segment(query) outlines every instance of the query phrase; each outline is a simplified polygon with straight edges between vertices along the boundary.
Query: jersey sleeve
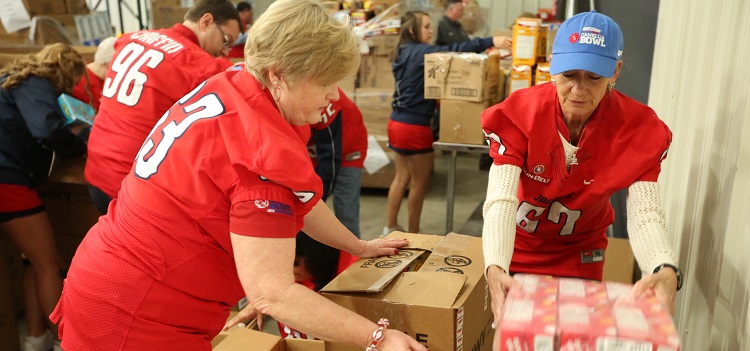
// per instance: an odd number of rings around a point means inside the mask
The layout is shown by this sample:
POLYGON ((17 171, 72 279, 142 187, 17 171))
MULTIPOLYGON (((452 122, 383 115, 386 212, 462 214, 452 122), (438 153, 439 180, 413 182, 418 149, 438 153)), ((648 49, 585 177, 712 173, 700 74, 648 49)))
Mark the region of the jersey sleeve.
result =
POLYGON ((522 167, 525 161, 528 146, 528 139, 524 134, 505 114, 501 109, 502 103, 489 108, 484 111, 481 116, 482 126, 486 141, 490 147, 489 155, 494 159, 494 164, 499 165, 507 164, 522 167))
POLYGON ((660 120, 656 120, 658 125, 650 129, 653 131, 649 134, 649 138, 644 140, 644 144, 649 145, 648 155, 654 160, 654 164, 635 181, 653 182, 657 182, 661 169, 661 163, 667 156, 672 139, 672 134, 667 125, 660 120))
POLYGON ((230 231, 236 234, 255 237, 276 238, 294 238, 299 230, 297 226, 301 226, 301 217, 300 212, 296 207, 297 203, 296 197, 291 190, 282 186, 269 181, 252 182, 241 181, 236 190, 230 197, 231 204, 230 211, 230 231), (248 187, 243 183, 257 183, 248 187))

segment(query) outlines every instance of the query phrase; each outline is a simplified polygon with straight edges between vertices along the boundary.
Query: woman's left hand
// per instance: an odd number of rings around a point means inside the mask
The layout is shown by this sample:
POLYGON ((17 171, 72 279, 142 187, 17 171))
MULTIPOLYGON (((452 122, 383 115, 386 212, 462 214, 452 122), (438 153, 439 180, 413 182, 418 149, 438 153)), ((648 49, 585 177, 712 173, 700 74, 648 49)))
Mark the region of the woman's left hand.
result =
POLYGON ((380 238, 372 240, 368 241, 360 240, 361 243, 363 243, 361 251, 353 254, 362 258, 393 255, 397 253, 399 248, 409 245, 408 239, 380 238))
POLYGON ((648 289, 653 289, 657 298, 672 316, 674 313, 674 301, 676 296, 677 286, 677 275, 672 269, 663 269, 654 274, 646 276, 637 282, 632 288, 630 297, 636 299, 643 295, 648 289))
POLYGON ((251 304, 249 304, 244 308, 235 316, 226 322, 225 326, 223 328, 223 332, 234 326, 240 323, 246 324, 255 319, 258 325, 258 330, 262 329, 263 314, 251 304))

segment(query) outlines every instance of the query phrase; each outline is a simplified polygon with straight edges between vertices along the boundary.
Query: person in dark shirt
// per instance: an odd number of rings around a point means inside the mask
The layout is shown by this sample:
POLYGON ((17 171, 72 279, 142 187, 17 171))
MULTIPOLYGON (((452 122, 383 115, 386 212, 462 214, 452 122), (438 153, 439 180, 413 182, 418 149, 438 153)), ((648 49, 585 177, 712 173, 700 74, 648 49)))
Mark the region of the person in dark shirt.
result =
POLYGON ((52 227, 43 205, 35 189, 46 181, 55 157, 71 157, 83 155, 86 150, 85 141, 73 134, 87 135, 88 128, 76 127, 70 130, 65 124, 65 119, 56 99, 62 93, 70 94, 74 86, 86 70, 82 57, 68 45, 59 43, 46 46, 38 53, 16 61, 0 70, 0 231, 5 232, 24 255, 30 264, 30 269, 26 269, 25 301, 27 332, 24 350, 47 350, 53 347, 55 329, 46 317, 52 312, 62 292, 61 260, 56 247, 52 227))
POLYGON ((436 101, 424 99, 424 54, 449 51, 458 52, 482 52, 492 47, 511 50, 511 38, 500 36, 474 39, 466 42, 444 46, 429 44, 433 33, 429 15, 421 11, 409 11, 401 19, 402 29, 393 67, 396 86, 392 106, 393 110, 388 125, 389 147, 396 152, 396 174, 389 188, 387 211, 387 224, 382 233, 387 234, 394 230, 404 230, 397 224, 397 217, 407 186, 411 183, 408 200, 408 232, 419 232, 420 220, 422 205, 432 171, 434 155, 432 147, 434 140, 433 132, 430 126, 435 111, 436 101))
POLYGON ((444 14, 438 24, 438 31, 435 45, 447 45, 465 42, 471 40, 465 32, 459 20, 463 16, 464 10, 464 6, 462 0, 447 0, 444 14))

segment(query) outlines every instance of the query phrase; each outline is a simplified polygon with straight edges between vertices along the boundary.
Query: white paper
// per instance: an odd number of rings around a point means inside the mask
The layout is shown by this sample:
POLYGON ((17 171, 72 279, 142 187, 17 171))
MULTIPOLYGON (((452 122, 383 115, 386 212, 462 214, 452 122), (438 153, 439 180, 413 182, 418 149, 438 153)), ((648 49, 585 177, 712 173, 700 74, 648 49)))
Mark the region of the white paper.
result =
POLYGON ((2 0, 0 3, 0 20, 6 32, 10 33, 30 27, 31 19, 21 0, 2 0))
POLYGON ((364 167, 368 174, 373 174, 390 163, 390 161, 388 157, 373 135, 368 135, 368 146, 367 155, 364 162, 364 167))

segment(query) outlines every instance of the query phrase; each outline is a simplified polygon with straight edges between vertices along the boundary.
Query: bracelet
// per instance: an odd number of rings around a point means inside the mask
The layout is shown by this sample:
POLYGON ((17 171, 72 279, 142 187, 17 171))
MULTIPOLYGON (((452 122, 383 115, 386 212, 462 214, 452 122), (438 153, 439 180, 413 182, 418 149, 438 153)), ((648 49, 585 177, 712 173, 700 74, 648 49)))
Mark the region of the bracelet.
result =
POLYGON ((364 351, 378 351, 377 345, 384 339, 384 331, 389 325, 389 321, 385 318, 381 318, 377 323, 379 327, 372 334, 373 339, 371 343, 364 351))
POLYGON ((669 268, 675 271, 677 279, 677 286, 676 290, 678 291, 682 289, 683 283, 683 275, 680 269, 672 264, 665 263, 658 266, 654 269, 653 274, 655 274, 664 268, 669 268))

